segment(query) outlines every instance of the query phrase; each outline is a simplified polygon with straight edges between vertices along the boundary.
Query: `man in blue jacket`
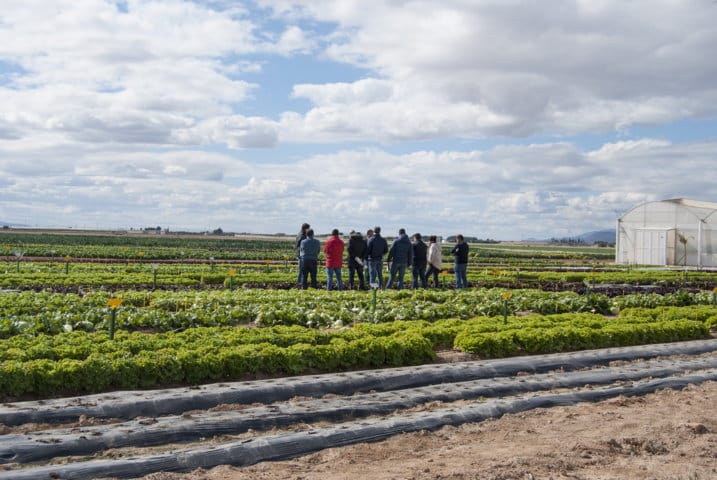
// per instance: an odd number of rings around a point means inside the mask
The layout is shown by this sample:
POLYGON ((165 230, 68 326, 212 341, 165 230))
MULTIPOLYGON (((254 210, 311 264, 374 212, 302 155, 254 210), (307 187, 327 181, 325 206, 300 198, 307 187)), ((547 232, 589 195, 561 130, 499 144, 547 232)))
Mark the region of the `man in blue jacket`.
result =
POLYGON ((398 237, 393 241, 389 251, 387 260, 390 265, 390 277, 386 288, 390 290, 397 275, 398 277, 397 287, 400 291, 403 287, 405 274, 407 266, 412 263, 413 253, 412 246, 404 228, 400 228, 398 237))
POLYGON ((306 238, 300 242, 300 255, 302 266, 301 288, 305 290, 308 286, 308 275, 311 275, 311 284, 312 288, 318 288, 317 279, 317 271, 318 257, 320 250, 320 241, 314 238, 314 233, 313 229, 308 229, 306 233, 306 238))
POLYGON ((380 225, 373 228, 373 236, 367 241, 367 257, 369 268, 370 282, 371 286, 376 285, 378 289, 383 286, 382 265, 383 257, 388 251, 387 241, 380 235, 381 229, 380 225))

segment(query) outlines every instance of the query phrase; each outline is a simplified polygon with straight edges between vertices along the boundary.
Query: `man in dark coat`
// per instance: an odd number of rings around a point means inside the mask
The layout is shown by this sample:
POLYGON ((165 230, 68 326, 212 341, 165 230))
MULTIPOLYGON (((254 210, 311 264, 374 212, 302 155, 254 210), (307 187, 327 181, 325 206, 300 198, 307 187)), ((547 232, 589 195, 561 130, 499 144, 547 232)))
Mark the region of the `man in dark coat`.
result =
POLYGON ((347 251, 348 253, 347 260, 349 272, 349 288, 353 290, 354 282, 354 275, 357 274, 359 281, 359 289, 365 290, 364 275, 363 270, 366 259, 367 251, 367 242, 360 233, 351 229, 347 251))
POLYGON ((374 229, 374 235, 367 241, 367 260, 369 265, 370 279, 370 285, 375 285, 379 288, 383 287, 382 265, 383 261, 383 257, 388 251, 387 241, 380 235, 381 231, 381 227, 377 225, 374 229))
POLYGON ((461 288, 467 288, 468 285, 467 280, 467 270, 469 247, 467 243, 466 243, 462 234, 458 234, 456 237, 456 244, 451 251, 451 253, 454 257, 455 261, 454 266, 456 282, 456 289, 461 288))
POLYGON ((422 237, 420 233, 416 233, 413 237, 414 241, 412 243, 413 258, 412 267, 413 289, 418 288, 419 280, 421 288, 426 288, 427 286, 426 270, 427 264, 427 245, 422 241, 422 237))
POLYGON ((302 275, 303 271, 302 260, 300 252, 300 246, 302 241, 307 238, 306 232, 310 229, 310 225, 307 223, 302 224, 300 232, 297 234, 296 239, 295 247, 296 253, 296 257, 298 262, 298 266, 297 283, 300 284, 302 283, 302 275))
POLYGON ((390 265, 390 275, 388 283, 386 287, 387 289, 391 288, 396 277, 398 278, 397 287, 400 291, 403 287, 404 278, 407 267, 412 263, 412 258, 413 254, 411 242, 406 234, 405 229, 400 228, 398 236, 392 243, 387 259, 390 265))

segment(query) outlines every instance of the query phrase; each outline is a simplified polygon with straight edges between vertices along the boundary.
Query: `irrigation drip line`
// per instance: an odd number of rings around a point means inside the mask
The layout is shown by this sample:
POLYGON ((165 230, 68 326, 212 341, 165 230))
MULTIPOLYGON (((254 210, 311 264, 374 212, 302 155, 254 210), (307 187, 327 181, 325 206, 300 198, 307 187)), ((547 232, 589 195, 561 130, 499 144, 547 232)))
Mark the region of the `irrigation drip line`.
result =
POLYGON ((432 431, 448 425, 459 425, 471 422, 479 422, 489 418, 496 418, 508 413, 517 413, 533 409, 572 405, 582 402, 595 402, 622 395, 627 396, 645 395, 660 389, 678 389, 694 384, 717 380, 717 370, 709 370, 696 374, 637 382, 630 385, 605 387, 566 393, 538 395, 526 398, 504 398, 483 403, 396 416, 371 422, 357 421, 302 432, 274 435, 238 441, 216 446, 195 448, 177 452, 116 460, 96 460, 65 465, 52 465, 0 472, 0 480, 27 480, 46 479, 87 480, 110 475, 116 478, 133 478, 160 471, 187 471, 227 464, 238 466, 245 466, 264 461, 288 459, 327 448, 339 447, 357 443, 378 441, 397 434, 425 430, 432 431))
POLYGON ((5 403, 0 406, 0 423, 11 426, 27 423, 65 423, 75 421, 81 417, 128 419, 179 414, 186 411, 208 409, 221 404, 234 404, 273 403, 296 397, 321 397, 328 394, 347 395, 372 391, 379 392, 437 384, 510 376, 520 373, 541 373, 556 370, 570 371, 602 365, 621 360, 626 361, 676 355, 694 355, 717 351, 717 339, 602 349, 558 354, 540 355, 445 364, 434 364, 408 367, 292 377, 244 382, 223 383, 184 388, 143 391, 118 391, 105 394, 27 402, 5 403))
POLYGON ((89 455, 108 448, 143 447, 172 443, 196 441, 221 435, 235 435, 251 431, 266 431, 273 428, 327 421, 335 422, 371 416, 385 415, 431 402, 451 402, 513 395, 564 388, 583 388, 589 385, 603 385, 670 376, 698 370, 717 369, 717 356, 696 359, 666 360, 654 360, 635 364, 564 373, 537 374, 528 376, 485 379, 345 397, 303 401, 249 408, 238 411, 215 412, 137 420, 116 424, 56 429, 0 437, 0 463, 27 463, 63 456, 89 455))

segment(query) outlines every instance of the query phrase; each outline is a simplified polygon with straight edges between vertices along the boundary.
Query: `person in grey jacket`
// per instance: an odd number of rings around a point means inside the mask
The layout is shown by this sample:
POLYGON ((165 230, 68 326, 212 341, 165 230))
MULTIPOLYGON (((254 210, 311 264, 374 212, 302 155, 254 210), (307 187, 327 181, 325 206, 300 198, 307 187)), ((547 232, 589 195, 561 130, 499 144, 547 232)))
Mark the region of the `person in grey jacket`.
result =
POLYGON ((301 243, 306 237, 306 233, 310 226, 308 223, 303 223, 300 232, 297 234, 295 243, 296 257, 298 261, 297 284, 302 284, 302 274, 303 270, 300 251, 300 247, 301 243))
POLYGON ((302 265, 302 275, 301 288, 305 290, 308 286, 308 276, 311 275, 311 284, 312 288, 318 288, 317 278, 317 274, 318 254, 319 256, 321 246, 319 240, 315 239, 313 229, 308 229, 306 233, 307 237, 300 244, 300 257, 302 265))
POLYGON ((398 277, 397 287, 400 291, 403 287, 406 268, 412 263, 413 255, 413 251, 411 243, 404 229, 400 228, 398 237, 392 242, 388 255, 387 260, 390 265, 390 276, 386 288, 389 289, 392 287, 394 280, 398 277))

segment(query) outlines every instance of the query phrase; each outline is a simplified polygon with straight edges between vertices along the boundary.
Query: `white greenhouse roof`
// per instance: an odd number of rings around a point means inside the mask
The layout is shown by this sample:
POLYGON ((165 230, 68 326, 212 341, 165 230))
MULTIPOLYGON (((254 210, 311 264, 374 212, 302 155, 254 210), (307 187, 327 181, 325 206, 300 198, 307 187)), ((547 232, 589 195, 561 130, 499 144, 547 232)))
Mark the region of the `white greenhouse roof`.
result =
POLYGON ((680 198, 671 199, 663 200, 663 202, 670 202, 680 204, 689 207, 705 209, 710 210, 717 210, 717 203, 695 200, 680 198))
MULTIPOLYGON (((704 221, 713 216, 714 213, 717 212, 717 203, 681 198, 675 198, 662 200, 646 202, 636 206, 620 217, 620 220, 626 220, 639 212, 649 211, 654 213, 661 211, 660 206, 669 207, 670 209, 681 210, 694 216, 704 221)), ((713 219, 717 219, 716 214, 713 219)))

